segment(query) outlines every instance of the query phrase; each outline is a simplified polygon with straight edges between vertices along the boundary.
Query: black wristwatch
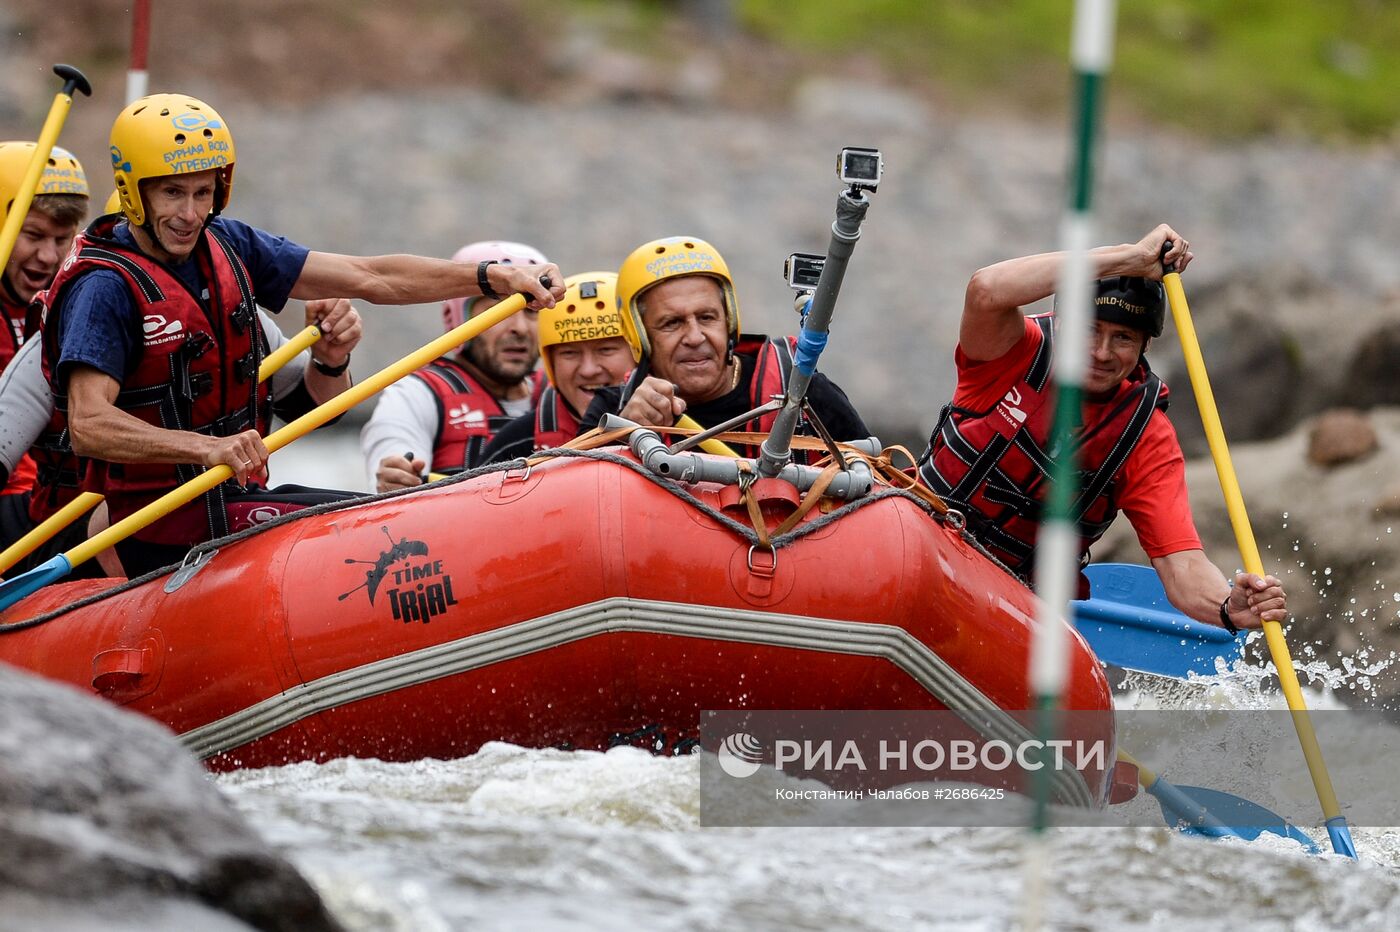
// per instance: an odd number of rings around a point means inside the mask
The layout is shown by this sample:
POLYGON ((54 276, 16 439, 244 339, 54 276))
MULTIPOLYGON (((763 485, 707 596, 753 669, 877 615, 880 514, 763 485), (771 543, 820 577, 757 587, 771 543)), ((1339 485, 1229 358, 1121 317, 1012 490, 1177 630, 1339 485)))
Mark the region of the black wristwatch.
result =
POLYGON ((1238 628, 1231 620, 1228 612, 1229 596, 1227 596, 1220 606, 1220 620, 1223 627, 1233 636, 1237 636, 1239 632, 1238 628))
POLYGON ((314 368, 321 374, 328 377, 338 377, 344 374, 348 369, 350 362, 350 357, 348 354, 343 363, 337 366, 331 366, 317 359, 313 355, 311 362, 314 368))
POLYGON ((501 298, 500 294, 496 292, 490 284, 488 279, 487 270, 491 265, 498 264, 498 260, 483 260, 478 263, 477 272, 478 285, 481 291, 482 295, 488 298, 497 299, 501 298))

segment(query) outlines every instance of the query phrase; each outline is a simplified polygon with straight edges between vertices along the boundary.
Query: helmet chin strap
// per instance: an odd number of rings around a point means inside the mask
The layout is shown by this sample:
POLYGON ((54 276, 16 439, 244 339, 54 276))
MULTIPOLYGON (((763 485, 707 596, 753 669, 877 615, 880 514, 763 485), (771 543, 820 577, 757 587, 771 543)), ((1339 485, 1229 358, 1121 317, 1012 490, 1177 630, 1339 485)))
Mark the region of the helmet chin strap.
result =
POLYGON ((725 358, 725 366, 729 365, 734 359, 734 353, 736 345, 736 338, 732 335, 728 336, 725 358))

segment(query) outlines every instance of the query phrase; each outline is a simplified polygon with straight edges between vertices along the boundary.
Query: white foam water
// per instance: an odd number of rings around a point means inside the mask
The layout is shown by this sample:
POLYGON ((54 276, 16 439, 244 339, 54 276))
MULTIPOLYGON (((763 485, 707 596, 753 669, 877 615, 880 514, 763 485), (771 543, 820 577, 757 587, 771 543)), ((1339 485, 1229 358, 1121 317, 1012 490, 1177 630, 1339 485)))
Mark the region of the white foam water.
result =
MULTIPOLYGON (((349 928, 362 930, 658 928, 662 929, 1007 929, 1017 925, 1023 908, 1025 831, 1006 828, 905 828, 701 829, 697 758, 661 758, 628 746, 600 752, 541 750, 491 743, 463 760, 393 763, 351 759, 225 774, 217 780, 256 826, 302 868, 349 928)), ((1213 842, 1156 829, 1084 828, 1051 831, 1049 893, 1042 906, 1047 928, 1385 928, 1400 894, 1400 829, 1355 829, 1361 864, 1330 854, 1309 857, 1297 844, 1268 835, 1256 843, 1213 842)))

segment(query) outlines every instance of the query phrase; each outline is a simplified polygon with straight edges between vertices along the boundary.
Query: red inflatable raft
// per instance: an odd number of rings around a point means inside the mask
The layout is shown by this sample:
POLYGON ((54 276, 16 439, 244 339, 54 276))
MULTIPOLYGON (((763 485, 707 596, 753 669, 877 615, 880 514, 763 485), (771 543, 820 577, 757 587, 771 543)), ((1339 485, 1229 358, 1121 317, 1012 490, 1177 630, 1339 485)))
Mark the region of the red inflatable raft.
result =
MULTIPOLYGON (((736 489, 707 483, 683 484, 652 477, 630 457, 599 453, 475 476, 275 524, 221 544, 208 558, 146 583, 76 582, 49 586, 0 615, 0 660, 68 682, 165 723, 216 770, 355 756, 396 760, 461 756, 494 739, 532 746, 602 748, 640 736, 658 750, 690 745, 704 709, 1029 709, 1026 670, 1036 604, 1032 595, 914 497, 876 483, 877 494, 824 514, 814 508, 774 553, 754 546, 736 489)), ((1109 687, 1092 652, 1075 632, 1066 708, 1110 710, 1109 687)), ((793 510, 797 491, 777 479, 754 488, 770 527, 793 510)), ((1086 805, 1103 804, 1107 777, 1085 772, 1086 805)))

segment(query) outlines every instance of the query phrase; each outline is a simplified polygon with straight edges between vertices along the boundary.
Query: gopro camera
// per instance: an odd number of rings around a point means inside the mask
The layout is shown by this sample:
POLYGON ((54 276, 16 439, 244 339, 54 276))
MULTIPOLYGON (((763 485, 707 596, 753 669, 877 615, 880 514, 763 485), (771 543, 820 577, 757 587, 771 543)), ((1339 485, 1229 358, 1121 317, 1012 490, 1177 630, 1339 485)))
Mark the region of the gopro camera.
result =
POLYGON ((793 253, 786 258, 784 264, 784 273, 790 287, 797 291, 813 291, 817 286, 825 261, 825 256, 816 254, 793 253))
POLYGON ((845 147, 840 152, 838 159, 838 176, 842 182, 860 188, 876 188, 882 176, 883 168, 883 160, 879 149, 858 147, 845 147))

